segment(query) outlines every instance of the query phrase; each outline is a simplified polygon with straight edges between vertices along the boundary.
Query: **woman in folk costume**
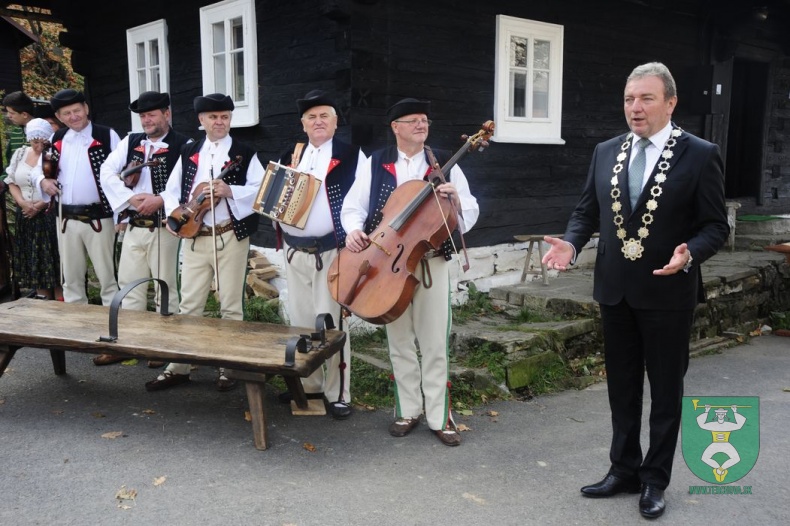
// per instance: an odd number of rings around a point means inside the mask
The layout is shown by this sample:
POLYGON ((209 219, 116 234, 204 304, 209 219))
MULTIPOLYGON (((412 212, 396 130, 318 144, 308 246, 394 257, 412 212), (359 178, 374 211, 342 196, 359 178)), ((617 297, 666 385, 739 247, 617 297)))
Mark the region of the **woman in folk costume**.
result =
POLYGON ((51 299, 62 299, 62 291, 59 277, 60 269, 55 212, 49 208, 49 196, 41 192, 39 184, 44 177, 42 165, 43 153, 53 130, 50 124, 43 119, 37 118, 30 121, 25 128, 26 137, 30 145, 19 148, 13 155, 7 171, 8 175, 6 182, 9 186, 9 191, 17 204, 15 241, 13 251, 13 264, 14 278, 22 289, 35 289, 38 295, 51 299))

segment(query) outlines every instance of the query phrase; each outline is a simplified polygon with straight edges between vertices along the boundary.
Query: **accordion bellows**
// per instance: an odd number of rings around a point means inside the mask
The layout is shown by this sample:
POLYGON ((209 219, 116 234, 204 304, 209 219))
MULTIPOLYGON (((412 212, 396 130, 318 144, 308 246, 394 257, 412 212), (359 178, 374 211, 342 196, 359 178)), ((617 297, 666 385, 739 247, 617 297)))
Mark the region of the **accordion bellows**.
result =
POLYGON ((254 211, 276 221, 301 229, 305 227, 311 209, 321 185, 321 181, 310 174, 300 172, 292 168, 273 162, 269 162, 253 207, 254 211))

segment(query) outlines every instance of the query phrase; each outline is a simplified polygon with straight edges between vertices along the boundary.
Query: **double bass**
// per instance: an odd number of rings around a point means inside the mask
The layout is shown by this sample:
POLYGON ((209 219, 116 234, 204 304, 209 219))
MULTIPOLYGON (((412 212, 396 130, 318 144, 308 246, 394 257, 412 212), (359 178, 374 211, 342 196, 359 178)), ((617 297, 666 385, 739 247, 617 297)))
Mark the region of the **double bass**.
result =
POLYGON ((330 266, 327 276, 327 284, 334 300, 362 319, 374 324, 390 323, 402 315, 408 306, 420 281, 414 274, 419 263, 428 251, 438 249, 457 227, 458 212, 450 199, 442 197, 436 192, 436 187, 445 182, 443 173, 448 173, 464 154, 485 148, 494 130, 494 121, 486 121, 476 135, 462 137, 467 141, 443 167, 434 166, 428 177, 428 181, 416 180, 405 182, 393 191, 380 213, 382 217, 378 227, 368 235, 370 242, 362 251, 354 253, 346 249, 341 250, 330 266))

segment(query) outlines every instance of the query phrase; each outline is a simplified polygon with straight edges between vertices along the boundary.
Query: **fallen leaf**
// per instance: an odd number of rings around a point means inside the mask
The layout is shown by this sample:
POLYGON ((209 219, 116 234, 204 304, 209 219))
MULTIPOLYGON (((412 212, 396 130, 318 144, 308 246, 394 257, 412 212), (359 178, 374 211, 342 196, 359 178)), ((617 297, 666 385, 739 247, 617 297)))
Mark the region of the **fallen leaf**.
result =
POLYGON ((64 410, 60 409, 56 409, 51 411, 52 414, 59 415, 64 413, 64 410))
POLYGON ((303 448, 311 452, 315 452, 316 451, 316 447, 313 445, 309 443, 304 443, 303 446, 303 448))
POLYGON ((458 431, 462 431, 463 432, 467 431, 471 431, 471 428, 470 428, 466 425, 462 423, 462 424, 457 425, 457 427, 458 431))
POLYGON ((5 399, 0 399, 0 405, 3 405, 5 403, 5 399))
POLYGON ((475 495, 468 493, 464 492, 462 496, 466 499, 467 499, 477 504, 484 505, 486 504, 486 500, 475 495))
POLYGON ((122 436, 124 432, 120 431, 114 431, 116 432, 111 432, 105 433, 101 435, 102 438, 111 439, 115 439, 122 436))
MULTIPOLYGON (((790 387, 785 387, 784 389, 783 387, 783 392, 790 392, 790 387)), ((2 402, 1 400, 0 402, 2 402)))
POLYGON ((131 506, 125 504, 121 504, 119 503, 117 507, 121 509, 127 510, 132 508, 131 507, 131 506))
POLYGON ((155 411, 151 409, 146 409, 141 412, 144 414, 152 415, 157 413, 155 411))
POLYGON ((137 494, 137 490, 131 488, 127 488, 124 484, 116 494, 115 498, 119 500, 135 500, 137 494))
POLYGON ((462 409, 464 410, 460 410, 456 411, 461 415, 466 416, 471 416, 473 415, 473 411, 468 409, 462 409))
POLYGON ((125 360, 121 362, 122 365, 129 366, 133 366, 138 364, 138 360, 136 358, 132 358, 132 359, 125 360))
POLYGON ((546 467, 547 465, 547 463, 543 461, 537 461, 537 464, 541 467, 546 467))
POLYGON ((94 412, 90 414, 95 418, 104 418, 106 415, 100 412, 94 412))
POLYGON ((245 421, 250 422, 252 420, 250 411, 245 411, 244 416, 245 421))
POLYGON ((499 416, 499 413, 497 411, 489 410, 488 412, 487 410, 487 415, 491 417, 495 417, 499 416))
POLYGON ((161 476, 154 479, 153 485, 156 487, 160 486, 161 485, 165 482, 166 478, 165 476, 161 476))

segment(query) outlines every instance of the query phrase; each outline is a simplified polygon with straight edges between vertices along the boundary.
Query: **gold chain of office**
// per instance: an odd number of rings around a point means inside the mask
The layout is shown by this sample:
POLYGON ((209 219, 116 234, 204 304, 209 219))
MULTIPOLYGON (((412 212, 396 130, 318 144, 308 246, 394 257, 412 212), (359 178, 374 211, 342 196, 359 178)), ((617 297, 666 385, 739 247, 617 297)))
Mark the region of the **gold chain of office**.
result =
POLYGON ((663 191, 661 186, 666 180, 666 173, 670 167, 669 159, 673 157, 672 149, 677 143, 677 138, 683 133, 681 128, 673 128, 661 154, 658 166, 659 172, 655 178, 655 184, 650 190, 651 198, 646 204, 648 211, 642 215, 642 225, 637 231, 638 239, 632 238, 626 239, 627 232, 623 227, 624 219, 622 215, 621 191, 618 185, 618 176, 624 167, 624 162, 628 157, 628 151, 631 145, 633 134, 629 133, 621 146, 621 151, 617 157, 617 163, 612 170, 614 174, 611 180, 612 188, 610 195, 614 201, 611 208, 614 213, 613 221, 617 229, 616 234, 623 244, 621 250, 625 258, 634 261, 643 256, 644 248, 641 241, 649 236, 649 226, 654 222, 653 213, 658 207, 658 199, 663 191))

